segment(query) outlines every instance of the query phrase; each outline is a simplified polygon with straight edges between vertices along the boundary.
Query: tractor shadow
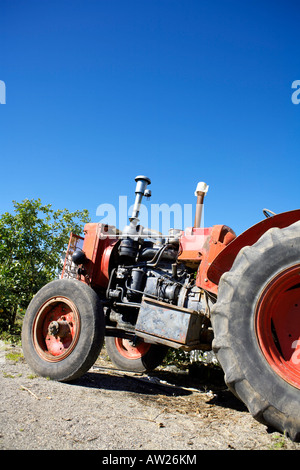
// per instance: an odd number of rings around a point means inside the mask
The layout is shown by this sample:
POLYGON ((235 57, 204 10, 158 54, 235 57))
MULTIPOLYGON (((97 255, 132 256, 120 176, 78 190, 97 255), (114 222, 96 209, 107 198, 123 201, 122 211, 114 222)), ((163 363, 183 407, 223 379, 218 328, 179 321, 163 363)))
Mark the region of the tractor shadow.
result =
POLYGON ((188 397, 200 392, 204 394, 209 392, 207 399, 205 400, 206 404, 234 410, 242 412, 248 412, 245 405, 229 391, 224 381, 223 371, 217 367, 207 367, 204 363, 196 366, 191 365, 187 370, 181 370, 176 367, 172 367, 160 368, 146 374, 134 374, 108 367, 95 367, 79 379, 71 384, 78 386, 98 389, 102 390, 126 392, 131 394, 135 394, 141 398, 152 397, 163 397, 167 399, 173 397, 188 397))
POLYGON ((117 370, 110 368, 106 369, 102 368, 95 371, 91 370, 79 379, 71 383, 74 385, 102 390, 126 392, 141 395, 165 395, 166 397, 177 396, 191 395, 192 391, 185 390, 176 385, 172 384, 161 383, 161 382, 157 374, 152 376, 149 374, 129 374, 125 371, 117 370))

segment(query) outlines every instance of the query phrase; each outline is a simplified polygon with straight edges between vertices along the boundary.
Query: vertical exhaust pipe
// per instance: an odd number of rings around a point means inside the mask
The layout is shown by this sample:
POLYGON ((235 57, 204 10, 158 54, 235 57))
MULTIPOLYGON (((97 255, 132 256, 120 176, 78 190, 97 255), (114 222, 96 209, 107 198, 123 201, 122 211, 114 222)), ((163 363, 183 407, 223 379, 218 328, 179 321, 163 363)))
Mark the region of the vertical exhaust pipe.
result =
POLYGON ((195 192, 195 196, 197 196, 196 210, 194 224, 194 228, 199 228, 201 223, 203 204, 204 198, 207 192, 209 187, 206 183, 202 182, 197 183, 197 187, 195 192))

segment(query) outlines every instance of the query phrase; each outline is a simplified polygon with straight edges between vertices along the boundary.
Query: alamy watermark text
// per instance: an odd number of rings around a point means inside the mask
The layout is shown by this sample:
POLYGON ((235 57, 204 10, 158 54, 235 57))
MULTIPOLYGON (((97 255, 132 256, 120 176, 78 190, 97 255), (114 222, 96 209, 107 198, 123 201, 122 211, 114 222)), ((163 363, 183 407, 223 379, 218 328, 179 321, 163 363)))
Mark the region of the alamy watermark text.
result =
POLYGON ((296 90, 293 92, 291 97, 292 103, 296 105, 300 103, 300 80, 293 80, 291 88, 296 90))
POLYGON ((0 80, 0 104, 6 104, 6 86, 4 81, 0 80))

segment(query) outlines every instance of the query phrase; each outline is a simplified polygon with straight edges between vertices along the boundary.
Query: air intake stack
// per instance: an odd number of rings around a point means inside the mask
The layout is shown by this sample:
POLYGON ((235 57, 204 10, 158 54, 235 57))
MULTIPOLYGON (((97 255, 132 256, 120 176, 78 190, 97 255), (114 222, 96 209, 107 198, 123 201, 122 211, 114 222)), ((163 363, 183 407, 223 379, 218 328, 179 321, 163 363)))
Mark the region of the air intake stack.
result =
POLYGON ((151 197, 151 191, 146 187, 152 183, 149 177, 139 175, 135 178, 136 184, 135 195, 136 195, 133 209, 131 217, 129 219, 130 223, 124 229, 122 233, 123 237, 126 238, 128 237, 134 240, 138 240, 141 235, 141 229, 139 225, 139 218, 140 208, 142 201, 143 197, 151 197))
POLYGON ((140 207, 142 200, 143 196, 148 197, 152 196, 151 195, 151 191, 147 189, 147 186, 151 184, 151 179, 145 176, 137 176, 135 179, 136 183, 137 182, 135 191, 136 197, 135 201, 131 218, 129 219, 130 221, 131 222, 137 219, 140 211, 140 207))

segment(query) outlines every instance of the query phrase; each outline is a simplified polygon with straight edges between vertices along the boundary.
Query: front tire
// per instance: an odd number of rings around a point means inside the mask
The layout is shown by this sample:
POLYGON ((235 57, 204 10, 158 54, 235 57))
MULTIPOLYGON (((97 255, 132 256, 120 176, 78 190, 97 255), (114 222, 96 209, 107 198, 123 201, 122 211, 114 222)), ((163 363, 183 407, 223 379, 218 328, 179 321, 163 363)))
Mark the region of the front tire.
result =
POLYGON ((261 237, 253 246, 243 248, 237 257, 230 271, 222 276, 219 287, 218 300, 212 309, 212 323, 214 332, 213 349, 225 373, 225 381, 234 394, 244 402, 254 417, 259 421, 289 435, 292 440, 299 441, 300 437, 300 221, 284 229, 272 228, 261 237))
POLYGON ((71 381, 80 377, 93 365, 97 358, 103 345, 105 326, 102 305, 96 293, 88 285, 76 280, 63 279, 53 281, 43 287, 33 298, 25 314, 22 330, 22 346, 25 359, 33 371, 42 376, 59 381, 71 381))

